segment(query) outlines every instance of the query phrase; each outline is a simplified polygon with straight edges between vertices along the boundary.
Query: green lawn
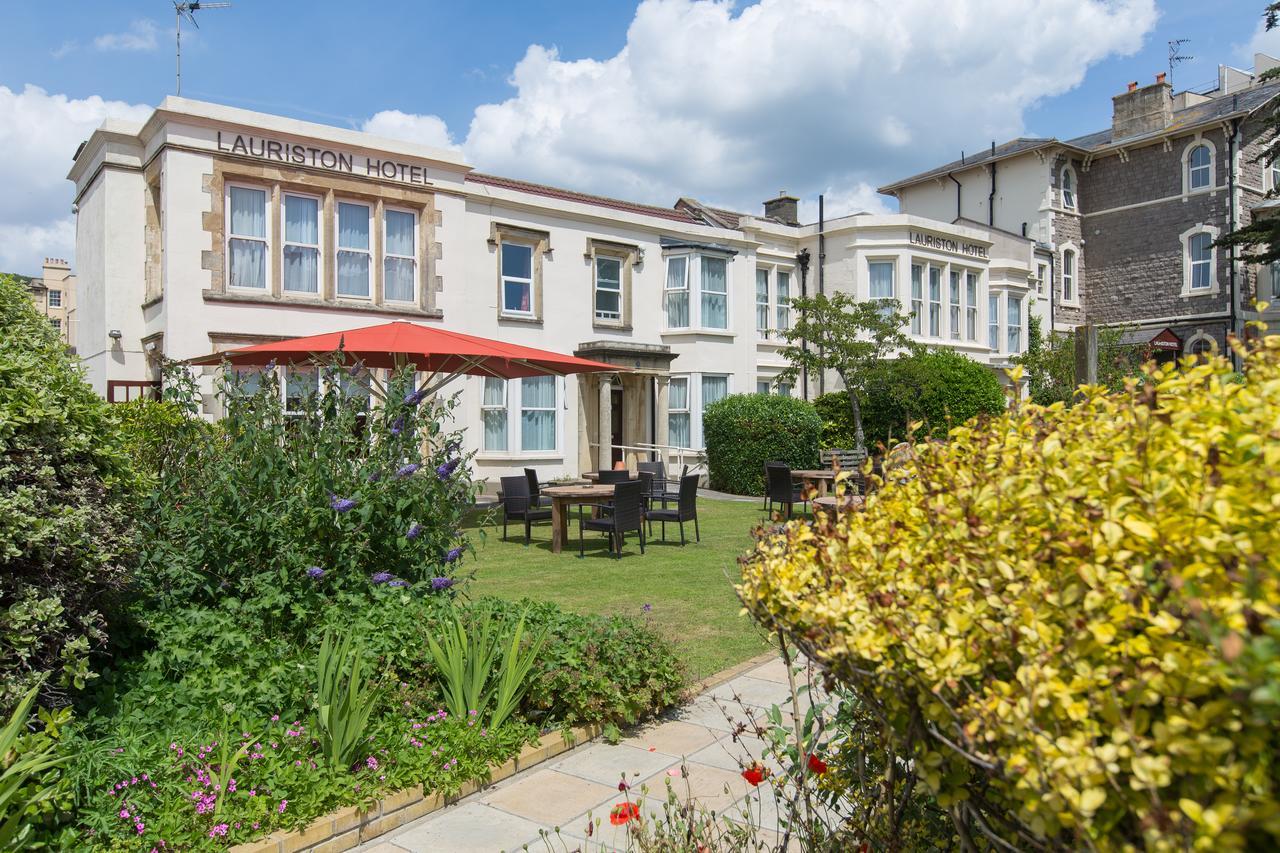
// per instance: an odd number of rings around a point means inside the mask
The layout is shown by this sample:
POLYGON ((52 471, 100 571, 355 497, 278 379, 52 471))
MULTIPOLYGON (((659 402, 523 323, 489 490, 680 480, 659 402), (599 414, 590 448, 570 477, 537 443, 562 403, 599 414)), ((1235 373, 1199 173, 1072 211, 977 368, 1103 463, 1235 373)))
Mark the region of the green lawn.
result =
POLYGON ((576 612, 598 614, 627 614, 648 619, 677 646, 693 680, 704 677, 767 650, 765 636, 748 617, 739 615, 741 608, 731 585, 738 579, 737 558, 751 546, 751 530, 765 518, 758 503, 698 498, 702 541, 694 543, 692 523, 685 524, 689 545, 680 547, 678 526, 667 524, 668 543, 657 542, 660 532, 657 524, 642 557, 636 535, 629 535, 621 560, 609 557, 605 534, 586 532, 586 557, 579 559, 576 508, 570 520, 570 540, 561 554, 550 553, 550 522, 535 523, 530 546, 523 545, 523 524, 512 523, 507 541, 502 539, 501 521, 469 529, 477 549, 476 579, 469 591, 474 595, 492 595, 509 599, 525 597, 554 602, 576 612), (653 608, 646 614, 643 609, 647 603, 653 608))

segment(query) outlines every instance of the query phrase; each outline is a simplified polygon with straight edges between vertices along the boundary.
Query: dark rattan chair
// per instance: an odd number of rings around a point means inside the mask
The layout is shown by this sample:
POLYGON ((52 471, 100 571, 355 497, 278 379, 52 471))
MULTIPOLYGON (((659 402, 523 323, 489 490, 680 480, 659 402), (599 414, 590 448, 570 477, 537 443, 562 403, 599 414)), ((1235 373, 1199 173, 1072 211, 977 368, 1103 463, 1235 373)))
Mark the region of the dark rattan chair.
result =
POLYGON ((551 506, 551 499, 541 495, 540 489, 545 483, 539 482, 536 469, 530 468, 524 468, 524 474, 527 480, 530 496, 530 506, 536 508, 551 506))
POLYGON ((697 514, 697 491, 699 478, 697 474, 683 476, 681 480, 678 495, 677 507, 673 509, 655 509, 647 512, 647 521, 661 521, 662 531, 662 539, 665 543, 665 523, 669 522, 678 523, 680 527, 681 541, 682 546, 686 544, 684 522, 693 520, 697 541, 700 542, 700 533, 697 514))
POLYGON ((637 471, 642 477, 646 474, 651 475, 652 482, 646 493, 651 506, 654 502, 660 502, 665 507, 669 485, 669 481, 666 479, 665 466, 662 461, 642 461, 637 463, 637 471))
POLYGON ((782 464, 770 463, 765 465, 766 481, 766 511, 771 510, 775 504, 786 504, 788 518, 792 517, 795 503, 803 504, 807 503, 803 495, 802 485, 793 483, 790 467, 782 464))
POLYGON ((611 513, 597 518, 587 518, 585 510, 592 505, 581 505, 579 513, 579 543, 580 557, 585 556, 583 535, 585 530, 596 530, 608 533, 610 537, 610 549, 616 558, 620 558, 627 531, 635 531, 639 534, 641 553, 645 552, 644 514, 642 506, 642 495, 643 483, 637 479, 615 484, 611 513))
POLYGON ((631 479, 630 473, 626 470, 618 470, 606 469, 597 471, 598 479, 598 483, 602 485, 610 485, 627 482, 631 479))
POLYGON ((524 522, 525 544, 529 544, 531 540, 531 526, 534 521, 551 520, 551 510, 532 506, 528 479, 524 476, 501 477, 503 496, 503 540, 507 538, 508 522, 514 520, 524 522))

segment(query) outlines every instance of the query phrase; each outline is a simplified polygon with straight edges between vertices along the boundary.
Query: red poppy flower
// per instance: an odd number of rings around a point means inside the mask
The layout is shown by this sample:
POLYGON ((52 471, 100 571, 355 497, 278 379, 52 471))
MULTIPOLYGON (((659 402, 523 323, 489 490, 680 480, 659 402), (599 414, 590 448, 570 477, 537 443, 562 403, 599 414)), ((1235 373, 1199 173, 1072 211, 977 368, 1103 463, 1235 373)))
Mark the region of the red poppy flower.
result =
POLYGON ((757 786, 762 783, 768 774, 767 768, 757 762, 753 762, 753 764, 742 771, 741 776, 753 786, 757 786))
POLYGON ((615 826, 622 825, 633 819, 639 819, 640 816, 638 807, 635 803, 626 802, 619 803, 612 808, 610 814, 610 823, 615 826))
POLYGON ((807 761, 808 771, 817 775, 822 775, 826 773, 828 769, 827 764, 815 754, 809 754, 807 761))

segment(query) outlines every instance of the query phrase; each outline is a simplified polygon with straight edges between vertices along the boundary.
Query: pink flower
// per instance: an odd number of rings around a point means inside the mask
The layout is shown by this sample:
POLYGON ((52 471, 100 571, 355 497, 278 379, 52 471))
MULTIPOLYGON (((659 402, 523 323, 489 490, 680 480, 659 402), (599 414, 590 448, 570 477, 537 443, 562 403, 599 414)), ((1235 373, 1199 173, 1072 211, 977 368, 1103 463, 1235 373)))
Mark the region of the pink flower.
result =
POLYGON ((126 809, 121 809, 119 813, 119 817, 123 819, 130 817, 130 812, 126 809))
POLYGON ((369 756, 366 760, 365 764, 368 769, 375 770, 379 767, 377 759, 373 756, 369 756))
POLYGON ((211 828, 207 836, 211 838, 225 836, 229 828, 229 824, 225 823, 221 823, 211 828))
POLYGON ((145 832, 145 824, 139 820, 135 825, 136 832, 140 835, 145 832))
POLYGON ((284 814, 286 810, 288 801, 287 800, 281 800, 278 809, 278 814, 284 814))
POLYGON ((271 718, 271 722, 278 722, 279 720, 279 715, 277 714, 273 714, 271 718))

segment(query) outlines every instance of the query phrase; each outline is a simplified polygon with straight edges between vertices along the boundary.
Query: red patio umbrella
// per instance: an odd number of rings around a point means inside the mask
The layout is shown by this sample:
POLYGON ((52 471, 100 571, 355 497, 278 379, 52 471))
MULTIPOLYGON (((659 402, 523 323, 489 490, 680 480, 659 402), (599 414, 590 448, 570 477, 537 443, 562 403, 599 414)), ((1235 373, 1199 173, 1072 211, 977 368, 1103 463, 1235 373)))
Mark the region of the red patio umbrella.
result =
POLYGON ((262 366, 272 362, 285 364, 324 363, 340 350, 351 360, 370 368, 394 368, 407 365, 430 375, 423 387, 425 391, 432 392, 460 375, 481 375, 509 379, 550 375, 559 376, 579 373, 626 370, 618 366, 403 321, 397 321, 368 327, 289 339, 221 352, 189 360, 193 365, 215 365, 225 361, 236 366, 262 366))

